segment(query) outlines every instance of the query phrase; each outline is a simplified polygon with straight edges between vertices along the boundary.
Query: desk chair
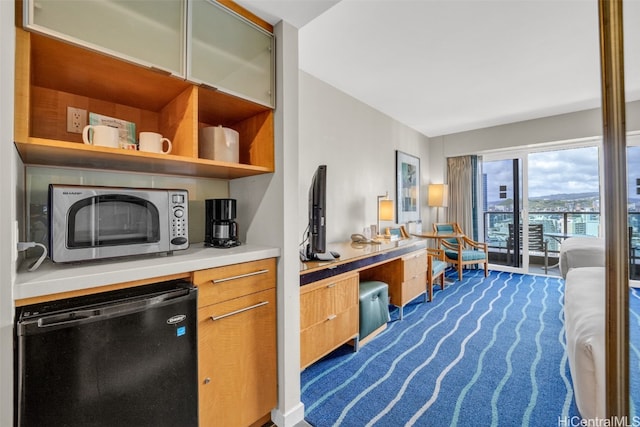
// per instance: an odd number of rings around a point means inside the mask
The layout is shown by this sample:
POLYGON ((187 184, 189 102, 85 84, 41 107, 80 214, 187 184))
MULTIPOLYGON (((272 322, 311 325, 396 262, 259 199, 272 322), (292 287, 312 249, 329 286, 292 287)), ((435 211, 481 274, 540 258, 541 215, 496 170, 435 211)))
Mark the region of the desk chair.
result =
POLYGON ((445 284, 444 273, 446 269, 447 263, 445 260, 445 255, 444 250, 428 248, 427 253, 428 262, 427 269, 427 288, 426 299, 428 302, 432 301, 433 293, 433 285, 439 278, 441 290, 444 290, 445 284))
POLYGON ((463 274, 463 269, 465 265, 475 265, 484 263, 484 276, 488 277, 488 248, 486 243, 477 242, 464 235, 462 231, 457 223, 433 223, 433 230, 438 233, 461 234, 463 237, 440 240, 440 248, 444 250, 445 254, 445 261, 454 265, 458 273, 459 280, 462 280, 463 274))

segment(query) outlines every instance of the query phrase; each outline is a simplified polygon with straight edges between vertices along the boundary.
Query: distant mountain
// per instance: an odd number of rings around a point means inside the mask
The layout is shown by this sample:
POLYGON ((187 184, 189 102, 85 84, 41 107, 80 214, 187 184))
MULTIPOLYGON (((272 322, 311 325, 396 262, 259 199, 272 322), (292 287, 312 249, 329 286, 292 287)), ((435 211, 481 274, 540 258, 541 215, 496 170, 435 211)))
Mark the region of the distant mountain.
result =
POLYGON ((564 193, 548 195, 536 197, 530 197, 530 200, 563 200, 567 201, 572 200, 597 199, 599 197, 599 193, 595 192, 586 192, 584 193, 564 193))
MULTIPOLYGON (((535 197, 530 197, 530 201, 575 201, 594 200, 598 199, 599 195, 597 192, 585 192, 583 193, 565 193, 553 194, 535 197)), ((511 199, 493 200, 489 201, 489 204, 498 204, 511 203, 511 199)), ((638 197, 634 194, 635 197, 630 197, 629 199, 631 203, 640 203, 640 197, 638 197)))

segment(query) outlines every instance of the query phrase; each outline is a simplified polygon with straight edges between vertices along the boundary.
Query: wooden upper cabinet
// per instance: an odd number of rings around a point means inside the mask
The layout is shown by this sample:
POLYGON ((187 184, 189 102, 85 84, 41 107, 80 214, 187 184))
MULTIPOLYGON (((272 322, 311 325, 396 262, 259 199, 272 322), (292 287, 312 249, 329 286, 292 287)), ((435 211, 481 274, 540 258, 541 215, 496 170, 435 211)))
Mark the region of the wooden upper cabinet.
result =
POLYGON ((137 0, 113 1, 41 0, 24 0, 24 24, 27 29, 43 33, 134 62, 163 70, 178 76, 185 76, 186 0, 165 0, 158 2, 141 1, 137 0))
POLYGON ((191 0, 189 4, 188 47, 187 78, 192 81, 213 86, 222 91, 240 96, 267 106, 274 106, 274 62, 273 35, 260 27, 249 22, 240 15, 233 13, 218 3, 207 0, 191 0))
MULTIPOLYGON (((195 84, 177 76, 171 66, 161 64, 163 55, 136 63, 116 57, 109 51, 94 49, 98 41, 92 41, 90 48, 36 32, 16 29, 15 137, 16 146, 24 164, 30 164, 103 169, 230 179, 274 172, 274 150, 273 109, 266 105, 204 85, 195 84), (67 106, 135 123, 136 135, 143 131, 158 132, 172 141, 173 149, 169 155, 84 145, 80 134, 67 132, 66 124, 67 106), (219 125, 233 129, 239 132, 239 163, 200 158, 198 151, 198 128, 219 125)), ((149 16, 135 15, 159 31, 166 14, 158 12, 149 16)), ((183 2, 173 0, 162 3, 163 8, 175 7, 175 11, 184 21, 183 2)), ((131 1, 122 3, 135 10, 150 2, 131 1)), ((36 8, 33 13, 37 16, 40 3, 27 1, 27 6, 36 8)), ((68 2, 48 0, 42 3, 47 7, 68 2)), ((68 1, 74 5, 79 3, 96 4, 104 2, 86 2, 68 1)))
POLYGON ((186 77, 191 82, 204 85, 270 107, 274 107, 274 40, 272 28, 231 1, 220 2, 211 0, 165 0, 158 2, 131 0, 109 1, 45 0, 24 0, 24 27, 31 31, 42 33, 74 44, 180 77, 186 77))

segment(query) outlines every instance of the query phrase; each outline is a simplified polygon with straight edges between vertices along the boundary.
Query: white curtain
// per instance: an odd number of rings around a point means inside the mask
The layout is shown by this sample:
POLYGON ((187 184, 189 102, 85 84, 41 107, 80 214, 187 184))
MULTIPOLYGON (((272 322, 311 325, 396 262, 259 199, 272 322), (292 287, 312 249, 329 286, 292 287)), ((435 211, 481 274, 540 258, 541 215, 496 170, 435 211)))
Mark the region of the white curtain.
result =
POLYGON ((473 168, 471 156, 447 158, 447 168, 449 195, 449 206, 446 219, 450 222, 457 222, 466 235, 473 236, 474 225, 473 210, 473 168))

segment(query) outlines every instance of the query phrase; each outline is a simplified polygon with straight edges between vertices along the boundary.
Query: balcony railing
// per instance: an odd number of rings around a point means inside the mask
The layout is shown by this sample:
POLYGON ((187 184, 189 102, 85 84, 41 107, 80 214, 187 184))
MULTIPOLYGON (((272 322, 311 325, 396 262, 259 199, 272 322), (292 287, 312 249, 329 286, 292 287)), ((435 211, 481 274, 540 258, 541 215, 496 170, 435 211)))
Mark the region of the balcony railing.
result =
MULTIPOLYGON (((545 212, 529 212, 529 224, 543 223, 543 234, 548 243, 549 264, 555 264, 558 259, 561 242, 568 237, 581 236, 591 236, 596 238, 599 234, 601 217, 599 212, 557 212, 553 211, 545 212)), ((484 232, 485 240, 488 244, 490 261, 501 264, 509 263, 509 224, 513 224, 513 212, 484 212, 484 232)), ((629 212, 630 246, 629 250, 630 266, 630 277, 634 279, 640 279, 640 212, 629 212)), ((541 264, 542 253, 538 251, 529 251, 530 263, 535 264, 541 264)))

